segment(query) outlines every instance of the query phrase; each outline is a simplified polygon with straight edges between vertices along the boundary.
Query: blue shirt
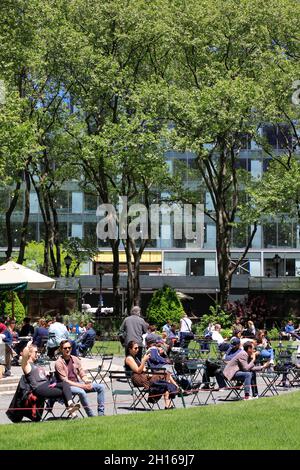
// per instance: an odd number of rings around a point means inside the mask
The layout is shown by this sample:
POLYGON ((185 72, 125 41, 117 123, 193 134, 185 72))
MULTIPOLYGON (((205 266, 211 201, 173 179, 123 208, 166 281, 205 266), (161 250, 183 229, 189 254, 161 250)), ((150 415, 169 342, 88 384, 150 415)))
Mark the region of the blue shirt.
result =
POLYGON ((286 325, 285 328, 285 332, 288 333, 294 332, 295 329, 293 325, 286 325))

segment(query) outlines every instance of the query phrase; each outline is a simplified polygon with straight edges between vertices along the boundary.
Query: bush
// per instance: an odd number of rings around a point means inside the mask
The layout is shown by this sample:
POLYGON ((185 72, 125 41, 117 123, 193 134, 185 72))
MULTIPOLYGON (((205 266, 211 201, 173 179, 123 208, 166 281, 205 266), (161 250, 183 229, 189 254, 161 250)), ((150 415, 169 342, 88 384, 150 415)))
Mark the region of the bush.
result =
MULTIPOLYGON (((198 325, 196 330, 198 335, 203 335, 205 331, 209 324, 216 324, 216 323, 221 325, 222 329, 227 330, 231 327, 232 323, 232 315, 227 313, 221 309, 219 305, 211 306, 210 305, 209 309, 211 313, 203 315, 198 325)), ((226 336, 223 331, 223 336, 226 336)))
POLYGON ((12 292, 6 292, 2 294, 2 300, 1 298, 2 307, 2 311, 4 315, 10 318, 14 318, 15 319, 17 324, 21 324, 25 316, 25 309, 16 292, 10 291, 12 292))
POLYGON ((280 333, 278 329, 274 327, 275 328, 270 329, 267 333, 267 337, 271 340, 278 340, 279 338, 279 333, 280 333))
POLYGON ((165 284, 162 289, 157 290, 152 297, 146 313, 147 319, 150 324, 155 324, 159 330, 169 319, 173 323, 178 323, 182 317, 184 313, 184 309, 180 300, 179 300, 175 290, 165 284))
POLYGON ((74 311, 69 314, 63 315, 64 323, 68 324, 72 323, 74 325, 79 324, 81 321, 85 323, 85 325, 88 321, 92 320, 94 315, 90 313, 83 313, 79 311, 74 311))

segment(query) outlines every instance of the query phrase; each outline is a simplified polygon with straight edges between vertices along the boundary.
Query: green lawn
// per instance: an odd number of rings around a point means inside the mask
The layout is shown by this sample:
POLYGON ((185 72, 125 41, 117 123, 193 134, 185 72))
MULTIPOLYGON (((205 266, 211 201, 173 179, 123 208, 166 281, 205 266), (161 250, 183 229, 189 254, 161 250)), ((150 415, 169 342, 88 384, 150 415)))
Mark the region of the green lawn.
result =
POLYGON ((77 421, 60 421, 11 425, 0 425, 0 449, 77 449, 114 450, 143 449, 147 450, 242 449, 300 449, 300 429, 299 422, 300 392, 295 392, 272 398, 265 398, 248 402, 240 402, 183 409, 171 411, 144 412, 99 418, 81 419, 77 421))
POLYGON ((111 354, 124 356, 124 349, 119 341, 96 341, 93 348, 92 352, 96 353, 96 347, 100 347, 99 346, 103 347, 103 353, 107 354, 111 354))

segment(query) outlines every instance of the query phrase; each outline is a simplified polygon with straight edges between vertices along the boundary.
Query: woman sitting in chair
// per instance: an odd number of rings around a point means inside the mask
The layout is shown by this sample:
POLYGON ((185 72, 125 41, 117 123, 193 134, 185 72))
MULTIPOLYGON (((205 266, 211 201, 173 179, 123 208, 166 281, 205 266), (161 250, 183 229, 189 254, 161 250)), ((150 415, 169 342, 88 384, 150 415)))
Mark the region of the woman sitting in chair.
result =
POLYGON ((127 346, 125 362, 125 370, 132 372, 132 382, 135 386, 140 387, 147 389, 152 385, 157 382, 164 383, 165 387, 165 392, 163 393, 165 404, 165 409, 173 409, 172 401, 170 399, 170 394, 178 392, 178 386, 172 377, 170 373, 166 372, 161 374, 148 374, 146 371, 146 364, 150 357, 150 354, 145 354, 141 361, 136 357, 139 350, 138 344, 134 341, 130 341, 127 346))
POLYGON ((29 342, 23 350, 21 366, 26 379, 35 395, 42 398, 63 399, 67 408, 67 412, 71 418, 77 417, 76 412, 79 409, 80 405, 73 403, 71 389, 68 383, 64 382, 56 383, 51 383, 46 375, 45 369, 34 364, 37 359, 37 346, 29 342))

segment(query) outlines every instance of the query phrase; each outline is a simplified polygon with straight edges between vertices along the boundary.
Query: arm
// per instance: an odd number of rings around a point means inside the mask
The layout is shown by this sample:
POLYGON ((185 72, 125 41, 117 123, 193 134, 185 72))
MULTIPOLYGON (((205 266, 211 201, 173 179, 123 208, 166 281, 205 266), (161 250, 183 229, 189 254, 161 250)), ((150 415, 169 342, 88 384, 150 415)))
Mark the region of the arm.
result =
POLYGON ((29 357, 30 355, 28 345, 31 345, 31 341, 30 344, 28 343, 26 347, 23 349, 22 356, 21 366, 23 371, 25 375, 29 374, 31 371, 31 365, 29 361, 29 357))
POLYGON ((133 373, 140 373, 144 372, 145 365, 148 360, 149 360, 150 356, 150 354, 146 354, 142 359, 141 364, 138 366, 134 360, 131 356, 127 356, 125 360, 126 365, 130 367, 133 373))
MULTIPOLYGON (((86 383, 75 382, 68 379, 68 377, 64 367, 63 363, 58 359, 55 364, 55 370, 57 375, 59 379, 60 380, 67 383, 71 386, 73 386, 87 390, 91 389, 91 385, 86 383)), ((87 377, 86 378, 88 381, 87 377)))

